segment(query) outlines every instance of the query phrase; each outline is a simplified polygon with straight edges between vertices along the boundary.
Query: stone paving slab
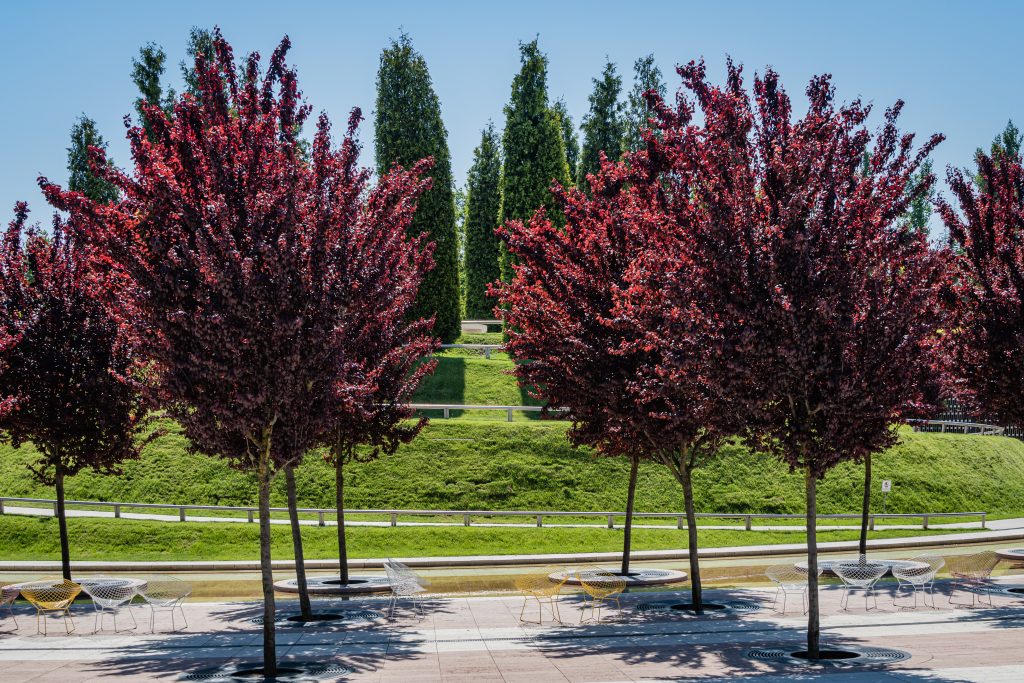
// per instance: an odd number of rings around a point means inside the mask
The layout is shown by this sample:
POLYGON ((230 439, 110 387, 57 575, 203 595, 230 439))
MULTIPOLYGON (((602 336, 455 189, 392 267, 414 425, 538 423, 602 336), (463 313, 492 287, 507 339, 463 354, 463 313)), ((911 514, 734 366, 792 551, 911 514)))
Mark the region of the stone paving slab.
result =
MULTIPOLYGON (((764 683, 795 680, 870 681, 1024 681, 1024 598, 996 593, 993 608, 951 609, 942 590, 937 598, 938 609, 902 610, 893 606, 891 584, 879 590, 879 610, 839 609, 840 589, 822 589, 822 643, 834 646, 895 649, 907 652, 910 658, 871 668, 843 668, 751 659, 746 654, 754 648, 798 649, 803 646, 805 618, 799 614, 780 615, 769 609, 773 591, 752 588, 705 592, 709 601, 744 601, 762 604, 761 611, 697 617, 680 612, 637 610, 638 603, 689 598, 687 591, 634 593, 623 596, 623 610, 608 609, 606 622, 578 624, 583 605, 578 595, 563 595, 560 608, 566 624, 525 625, 517 619, 523 600, 513 597, 430 598, 423 620, 405 609, 388 623, 351 621, 319 629, 283 627, 278 630, 279 658, 341 664, 352 670, 345 681, 474 681, 592 683, 697 679, 723 681, 747 677, 764 683)), ((253 603, 191 603, 184 605, 190 628, 179 633, 87 634, 92 625, 91 606, 75 604, 73 611, 81 634, 36 636, 34 616, 22 605, 16 609, 22 628, 12 632, 9 620, 0 621, 0 683, 73 683, 96 680, 171 681, 188 672, 230 661, 252 661, 260 656, 260 628, 248 620, 260 611, 253 603)), ((349 601, 316 601, 318 609, 378 608, 382 600, 365 599, 349 601)), ((1024 584, 1024 577, 1008 577, 1005 581, 1024 584)))

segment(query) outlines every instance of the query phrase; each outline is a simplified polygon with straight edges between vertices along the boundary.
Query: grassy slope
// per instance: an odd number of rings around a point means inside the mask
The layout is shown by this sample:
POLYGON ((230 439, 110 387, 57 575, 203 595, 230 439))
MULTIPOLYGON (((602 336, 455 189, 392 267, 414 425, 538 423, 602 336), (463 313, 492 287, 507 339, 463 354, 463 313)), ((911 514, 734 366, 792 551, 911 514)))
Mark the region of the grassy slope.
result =
MULTIPOLYGON (((622 510, 627 469, 621 460, 596 457, 588 450, 571 448, 565 440, 566 423, 518 417, 514 424, 501 421, 504 416, 481 412, 450 420, 435 420, 419 437, 392 457, 347 469, 346 499, 351 508, 622 510)), ((875 458, 875 478, 895 480, 887 508, 893 512, 983 510, 996 515, 1021 515, 1024 498, 1024 442, 1005 438, 913 433, 904 429, 901 444, 875 458)), ((125 464, 123 477, 100 477, 86 472, 68 480, 68 498, 138 502, 251 505, 255 502, 254 480, 210 457, 186 453, 186 440, 169 425, 170 432, 149 446, 141 460, 125 464)), ((604 529, 354 528, 351 533, 353 556, 530 552, 566 550, 617 550, 622 532, 604 529)), ((254 556, 256 527, 247 525, 175 524, 104 520, 72 520, 72 536, 90 538, 90 547, 74 547, 75 556, 143 559, 151 557, 229 558, 254 556)), ((694 477, 698 511, 800 513, 803 507, 802 481, 780 464, 732 445, 694 477)), ((434 403, 520 404, 530 402, 506 372, 513 364, 500 353, 487 361, 478 353, 452 349, 442 354, 438 371, 421 389, 415 400, 434 403)), ((0 517, 0 557, 11 559, 54 557, 52 521, 0 517)), ((30 444, 18 450, 0 444, 0 496, 52 497, 52 490, 30 480, 25 465, 35 457, 30 444)), ((650 462, 640 469, 637 511, 679 511, 682 507, 680 488, 664 469, 650 462)), ((860 504, 862 469, 850 464, 835 469, 819 487, 820 512, 855 512, 860 504)), ((333 473, 314 452, 297 472, 301 506, 330 507, 333 502, 333 473)), ((702 543, 707 546, 802 541, 800 532, 775 533, 702 531, 702 543)), ((636 530, 635 548, 679 547, 681 537, 675 530, 636 530)), ((310 557, 331 557, 334 530, 307 528, 310 557)), ((499 343, 500 334, 464 336, 463 343, 499 343)), ((282 546, 275 556, 290 556, 284 527, 277 528, 282 546)), ((284 505, 283 482, 278 480, 273 503, 284 505)), ((852 537, 851 532, 827 532, 826 541, 852 537)), ((878 484, 872 509, 882 508, 878 484)))
MULTIPOLYGON (((614 510, 623 509, 627 466, 619 459, 601 458, 566 444, 564 422, 515 423, 436 420, 413 442, 393 456, 347 469, 346 496, 351 508, 614 510)), ((888 500, 888 511, 903 512, 983 510, 995 514, 1020 514, 1024 493, 1024 442, 1008 438, 914 433, 904 429, 901 444, 874 459, 876 482, 889 478, 895 483, 888 500)), ((152 443, 140 461, 125 463, 123 477, 102 477, 86 472, 68 480, 68 498, 144 502, 250 505, 256 501, 252 477, 229 469, 218 459, 185 453, 185 439, 173 432, 152 443)), ((801 512, 802 481, 777 462, 731 445, 694 477, 699 512, 801 512)), ((0 445, 0 496, 52 497, 52 490, 31 480, 24 465, 34 457, 28 444, 19 450, 0 445)), ((844 464, 830 473, 819 489, 820 512, 853 512, 859 509, 862 481, 862 468, 844 464)), ((677 511, 682 509, 680 488, 661 466, 651 463, 641 468, 637 501, 637 511, 677 511)), ((312 453, 297 473, 300 505, 329 508, 333 501, 333 476, 328 466, 312 453)), ((283 482, 278 480, 274 496, 276 506, 284 503, 283 482)), ((875 510, 881 510, 881 495, 876 484, 875 510)))
MULTIPOLYGON (((73 560, 145 561, 150 560, 258 560, 258 526, 254 524, 222 523, 164 523, 129 520, 106 520, 71 518, 68 525, 73 560)), ((461 528, 411 527, 386 528, 350 527, 347 531, 349 557, 422 556, 621 551, 622 531, 618 529, 524 528, 461 528)), ((56 519, 0 516, 0 558, 7 560, 58 560, 56 519)), ((708 530, 700 533, 702 547, 805 542, 802 532, 755 532, 708 530)), ((304 554, 307 559, 337 558, 336 530, 331 528, 304 527, 304 554)), ((685 544, 685 534, 676 530, 635 529, 633 535, 634 550, 678 548, 685 544)), ((273 526, 273 558, 290 560, 293 556, 289 527, 278 525, 273 526)), ((852 540, 858 535, 853 531, 819 531, 819 541, 852 540)), ((899 536, 907 532, 873 532, 871 538, 899 536)))

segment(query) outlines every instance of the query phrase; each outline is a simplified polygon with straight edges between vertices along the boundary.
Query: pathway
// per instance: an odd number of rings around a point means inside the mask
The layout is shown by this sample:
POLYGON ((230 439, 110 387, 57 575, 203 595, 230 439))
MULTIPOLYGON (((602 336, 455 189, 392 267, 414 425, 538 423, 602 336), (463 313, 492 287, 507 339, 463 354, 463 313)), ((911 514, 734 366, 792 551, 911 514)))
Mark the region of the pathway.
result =
MULTIPOLYGON (((942 595, 935 610, 901 611, 893 607, 888 586, 880 591, 878 611, 839 611, 839 589, 822 590, 822 640, 831 646, 873 648, 890 662, 869 667, 821 667, 784 661, 750 659, 753 648, 798 649, 802 646, 804 618, 795 612, 783 617, 769 610, 772 592, 754 589, 708 592, 707 599, 767 607, 755 613, 732 613, 699 619, 676 611, 651 609, 685 597, 685 593, 634 593, 624 597, 622 612, 609 611, 607 623, 576 625, 580 612, 578 596, 562 597, 562 616, 570 626, 521 624, 518 618, 522 600, 510 597, 433 599, 428 603, 426 618, 419 620, 405 612, 392 622, 366 613, 334 627, 280 627, 277 646, 281 660, 313 661, 350 670, 345 678, 334 674, 318 680, 421 683, 448 681, 549 683, 676 680, 694 678, 725 681, 745 677, 764 683, 788 680, 826 680, 844 683, 915 681, 995 682, 1024 680, 1024 605, 1018 597, 997 595, 994 609, 951 609, 942 595)), ((189 630, 180 633, 35 636, 32 616, 19 606, 22 631, 0 634, 0 683, 76 683, 95 680, 166 681, 228 662, 251 661, 259 655, 260 631, 250 620, 261 612, 254 603, 187 603, 189 630)), ((382 610, 385 601, 370 599, 332 605, 337 609, 382 610)), ((91 607, 77 604, 73 609, 82 633, 92 627, 91 607)))

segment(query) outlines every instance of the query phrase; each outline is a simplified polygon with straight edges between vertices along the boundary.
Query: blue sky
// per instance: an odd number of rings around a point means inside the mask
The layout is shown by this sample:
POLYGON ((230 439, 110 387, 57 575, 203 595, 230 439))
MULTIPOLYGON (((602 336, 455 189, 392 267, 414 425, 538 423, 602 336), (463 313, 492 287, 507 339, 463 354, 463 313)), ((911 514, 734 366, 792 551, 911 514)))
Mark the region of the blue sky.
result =
POLYGON ((618 64, 628 89, 635 58, 653 52, 673 93, 680 83, 673 66, 704 56, 714 79, 722 78, 726 54, 744 65, 749 75, 773 64, 798 104, 808 79, 815 73, 832 73, 841 99, 863 98, 874 103, 878 113, 899 97, 907 101, 901 127, 923 136, 940 131, 948 136, 933 157, 942 178, 947 164, 967 165, 976 146, 986 145, 1011 117, 1024 124, 1024 81, 1020 48, 1024 3, 1004 2, 722 2, 481 2, 363 2, 285 3, 176 0, 172 2, 6 2, 0 8, 0 25, 5 26, 4 106, 0 110, 0 203, 9 218, 14 201, 28 199, 36 219, 47 223, 48 213, 34 182, 39 173, 64 183, 69 127, 82 111, 96 120, 119 166, 129 162, 122 122, 136 95, 130 79, 131 59, 147 40, 161 44, 168 54, 173 84, 180 85, 178 69, 190 27, 219 25, 238 54, 256 50, 267 56, 285 33, 293 39, 292 63, 299 68, 301 88, 315 112, 327 110, 339 131, 350 107, 361 106, 367 119, 362 129, 366 165, 372 164, 372 113, 379 51, 404 28, 427 61, 442 105, 457 182, 462 184, 482 127, 492 118, 500 127, 519 58, 518 43, 538 35, 549 60, 549 94, 564 97, 577 126, 586 110, 591 84, 607 57, 618 64))

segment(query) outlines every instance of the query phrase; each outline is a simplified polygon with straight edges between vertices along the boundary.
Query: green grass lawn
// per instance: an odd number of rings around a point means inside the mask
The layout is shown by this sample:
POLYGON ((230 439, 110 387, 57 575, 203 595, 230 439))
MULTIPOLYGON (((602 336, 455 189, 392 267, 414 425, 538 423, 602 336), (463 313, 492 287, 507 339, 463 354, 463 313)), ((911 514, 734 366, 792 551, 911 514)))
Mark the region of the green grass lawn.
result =
MULTIPOLYGON (((565 438, 566 423, 549 421, 509 423, 495 421, 435 420, 412 442, 393 455, 371 463, 353 465, 346 470, 346 499, 350 508, 546 510, 620 511, 624 506, 628 466, 622 459, 597 457, 590 450, 570 448, 565 438)), ((1024 515, 1024 443, 1010 438, 916 433, 903 429, 900 444, 873 459, 876 484, 872 510, 881 511, 881 479, 895 482, 886 507, 892 512, 984 511, 1000 516, 1024 515)), ((67 481, 69 499, 217 505, 254 505, 256 493, 253 477, 229 468, 222 460, 187 452, 185 439, 173 430, 147 447, 141 460, 125 463, 123 477, 103 477, 85 471, 67 481)), ((776 461, 729 444, 716 459, 695 474, 696 505, 699 512, 800 513, 803 509, 803 480, 776 461)), ((0 445, 0 495, 53 498, 53 490, 31 480, 26 465, 36 457, 31 445, 17 449, 0 445)), ((846 513, 859 511, 863 469, 849 463, 833 470, 819 486, 820 513, 846 513)), ((636 505, 638 511, 681 511, 682 490, 662 466, 647 462, 641 467, 636 505)), ((296 472, 300 506, 331 507, 334 497, 333 472, 314 452, 296 472)), ((276 480, 272 504, 284 506, 283 480, 276 480)))
MULTIPOLYGON (((622 531, 618 529, 532 528, 398 527, 392 528, 351 527, 346 531, 350 558, 511 554, 622 551, 622 531)), ((70 518, 68 527, 73 560, 151 561, 156 560, 258 560, 258 524, 225 523, 180 523, 127 520, 70 518)), ((0 515, 0 558, 7 560, 59 560, 57 521, 52 518, 35 518, 0 515)), ((788 543, 802 543, 805 539, 803 532, 757 532, 708 530, 700 532, 701 547, 788 543)), ((672 549, 686 547, 686 533, 675 529, 659 530, 635 529, 632 544, 634 550, 672 549)), ((303 527, 304 554, 307 559, 337 558, 336 528, 303 527)), ((289 526, 273 526, 273 555, 275 559, 293 559, 289 526)), ((823 531, 818 534, 819 541, 854 540, 858 534, 853 531, 823 531)), ((907 532, 888 531, 871 533, 872 538, 904 536, 907 532)))

